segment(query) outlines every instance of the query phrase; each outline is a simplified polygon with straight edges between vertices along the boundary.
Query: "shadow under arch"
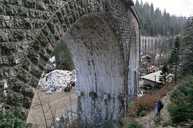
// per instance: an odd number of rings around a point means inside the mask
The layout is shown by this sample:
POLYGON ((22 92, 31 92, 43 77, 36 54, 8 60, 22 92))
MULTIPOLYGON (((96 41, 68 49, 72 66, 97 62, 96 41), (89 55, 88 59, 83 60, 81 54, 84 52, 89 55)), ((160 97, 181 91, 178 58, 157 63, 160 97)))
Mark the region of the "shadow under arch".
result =
POLYGON ((71 71, 74 70, 75 67, 74 66, 73 59, 72 61, 72 56, 68 48, 67 47, 66 43, 64 43, 61 39, 55 48, 53 53, 53 57, 55 57, 56 70, 57 69, 63 70, 67 70, 71 71))

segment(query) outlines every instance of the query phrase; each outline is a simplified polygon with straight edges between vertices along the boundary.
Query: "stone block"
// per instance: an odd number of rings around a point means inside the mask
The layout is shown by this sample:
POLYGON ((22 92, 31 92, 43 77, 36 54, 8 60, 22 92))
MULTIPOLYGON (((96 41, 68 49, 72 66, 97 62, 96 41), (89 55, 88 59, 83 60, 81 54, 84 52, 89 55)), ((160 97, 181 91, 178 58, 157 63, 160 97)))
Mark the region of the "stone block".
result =
POLYGON ((23 5, 27 8, 35 8, 35 4, 37 4, 35 2, 37 1, 34 0, 23 0, 23 5))
POLYGON ((36 88, 38 85, 39 80, 34 77, 33 76, 28 84, 33 87, 36 88))
POLYGON ((0 59, 0 65, 9 65, 9 60, 7 56, 1 56, 0 59))
POLYGON ((44 12, 42 15, 42 19, 46 20, 49 19, 50 15, 48 12, 44 12))
POLYGON ((39 20, 37 20, 33 22, 33 25, 35 29, 40 29, 45 25, 45 21, 39 20))
POLYGON ((0 32, 0 42, 6 42, 8 39, 8 33, 1 31, 0 32))
POLYGON ((16 14, 16 10, 13 6, 9 5, 7 5, 5 9, 6 12, 5 13, 10 16, 12 16, 16 14))
POLYGON ((15 5, 19 5, 17 6, 22 5, 22 0, 9 0, 9 3, 15 5))
POLYGON ((20 66, 21 64, 22 68, 26 70, 27 71, 28 71, 30 66, 30 62, 25 58, 21 63, 20 66))
POLYGON ((19 68, 18 66, 17 73, 17 78, 25 83, 29 82, 32 76, 30 75, 32 74, 30 74, 22 68, 21 67, 19 68))
POLYGON ((2 16, 5 12, 4 5, 2 4, 0 4, 0 13, 2 16))
POLYGON ((28 57, 31 61, 32 62, 35 64, 38 64, 39 56, 37 52, 38 51, 36 51, 32 48, 31 47, 28 51, 28 56, 27 54, 28 57))
POLYGON ((29 13, 27 9, 25 8, 20 7, 18 10, 18 15, 24 17, 29 17, 29 13))
POLYGON ((48 36, 45 36, 42 30, 37 37, 37 39, 36 37, 37 41, 36 39, 37 43, 41 44, 44 48, 47 44, 48 42, 48 41, 47 37, 48 39, 48 36))
POLYGON ((22 89, 22 93, 24 96, 25 97, 33 98, 34 94, 33 89, 30 87, 24 86, 22 89))
POLYGON ((46 61, 48 61, 49 57, 50 59, 51 54, 50 54, 45 50, 47 49, 41 49, 39 52, 40 56, 46 61))
POLYGON ((9 90, 8 92, 7 99, 7 104, 13 106, 18 106, 22 105, 24 97, 21 93, 19 93, 12 91, 9 90))
POLYGON ((32 98, 26 97, 24 97, 23 100, 23 107, 29 109, 31 105, 32 101, 32 98))
POLYGON ((47 8, 44 2, 43 2, 39 0, 40 1, 37 1, 36 5, 36 9, 42 10, 46 10, 47 8))
POLYGON ((42 70, 41 71, 39 67, 35 65, 31 65, 31 67, 30 71, 31 69, 30 73, 37 78, 40 78, 43 71, 42 70))
POLYGON ((9 88, 15 92, 16 92, 20 93, 24 85, 25 84, 19 81, 10 81, 9 83, 10 87, 9 88))
POLYGON ((15 42, 24 40, 25 39, 25 35, 24 31, 16 30, 18 31, 14 31, 12 32, 13 38, 15 42))
POLYGON ((47 24, 50 30, 54 35, 55 31, 56 33, 55 26, 53 23, 49 22, 47 24))
POLYGON ((23 28, 26 29, 31 29, 32 28, 31 19, 23 19, 22 22, 21 26, 22 24, 23 26, 23 28))

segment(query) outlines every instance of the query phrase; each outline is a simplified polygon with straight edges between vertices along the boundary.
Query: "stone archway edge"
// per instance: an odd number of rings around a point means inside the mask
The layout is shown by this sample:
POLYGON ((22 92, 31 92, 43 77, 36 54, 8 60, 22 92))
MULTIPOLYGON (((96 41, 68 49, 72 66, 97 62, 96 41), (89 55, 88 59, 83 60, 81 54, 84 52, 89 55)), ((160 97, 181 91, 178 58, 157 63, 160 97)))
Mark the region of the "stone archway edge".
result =
MULTIPOLYGON (((33 38, 34 38, 35 41, 37 39, 37 35, 38 37, 39 35, 42 31, 47 25, 57 14, 59 11, 61 14, 61 11, 64 7, 65 9, 65 6, 72 2, 74 2, 75 5, 77 1, 78 0, 68 0, 70 1, 66 1, 59 7, 60 8, 56 10, 52 15, 46 22, 47 23, 44 23, 43 27, 37 32, 36 33, 33 38)), ((88 13, 92 13, 92 11, 90 12, 89 11, 88 9, 84 9, 89 12, 84 12, 86 13, 82 15, 88 14, 88 13)), ((87 3, 89 6, 89 2, 87 2, 91 0, 80 0, 83 1, 88 1, 83 3, 87 3)), ((97 2, 101 2, 105 0, 100 0, 97 2)), ((78 15, 81 16, 76 19, 77 20, 82 16, 78 15)), ((97 7, 101 7, 103 6, 99 6, 97 7)), ((94 10, 93 12, 95 12, 94 10)), ((65 18, 64 16, 63 18, 65 18)), ((69 29, 68 27, 67 29, 69 29)))

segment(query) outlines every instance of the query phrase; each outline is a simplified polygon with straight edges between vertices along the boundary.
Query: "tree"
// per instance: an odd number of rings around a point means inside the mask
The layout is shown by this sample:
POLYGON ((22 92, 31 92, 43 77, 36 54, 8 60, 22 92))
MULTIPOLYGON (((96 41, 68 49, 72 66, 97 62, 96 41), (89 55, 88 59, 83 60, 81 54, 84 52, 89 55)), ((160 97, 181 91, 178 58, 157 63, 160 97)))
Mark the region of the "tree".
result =
POLYGON ((167 76, 169 72, 168 66, 165 64, 162 68, 161 73, 160 80, 164 86, 165 85, 166 85, 167 80, 167 76))
POLYGON ((61 41, 62 42, 59 42, 54 51, 54 54, 53 54, 56 58, 56 67, 57 69, 68 70, 72 70, 74 69, 74 65, 73 63, 71 54, 65 43, 61 41))
POLYGON ((182 123, 183 124, 188 124, 188 122, 193 120, 193 101, 193 80, 192 76, 189 76, 184 79, 184 80, 180 82, 178 87, 172 93, 170 98, 171 102, 168 106, 168 111, 170 114, 172 122, 178 124, 182 123))
POLYGON ((180 44, 180 37, 178 37, 180 36, 176 37, 175 42, 175 46, 171 54, 171 56, 169 60, 169 64, 173 66, 172 67, 174 66, 175 70, 174 68, 175 80, 175 84, 177 81, 177 74, 179 62, 180 57, 179 59, 180 44))
POLYGON ((171 16, 170 14, 165 11, 164 10, 163 14, 159 8, 154 8, 153 4, 144 3, 140 2, 137 0, 135 4, 137 13, 139 15, 142 26, 142 35, 149 36, 160 36, 158 35, 167 36, 176 35, 182 31, 184 24, 186 20, 186 18, 182 17, 171 16))
POLYGON ((193 18, 189 18, 186 24, 184 34, 183 32, 182 46, 184 47, 180 48, 183 50, 181 50, 182 56, 181 62, 183 73, 187 74, 188 73, 192 74, 193 72, 193 18))

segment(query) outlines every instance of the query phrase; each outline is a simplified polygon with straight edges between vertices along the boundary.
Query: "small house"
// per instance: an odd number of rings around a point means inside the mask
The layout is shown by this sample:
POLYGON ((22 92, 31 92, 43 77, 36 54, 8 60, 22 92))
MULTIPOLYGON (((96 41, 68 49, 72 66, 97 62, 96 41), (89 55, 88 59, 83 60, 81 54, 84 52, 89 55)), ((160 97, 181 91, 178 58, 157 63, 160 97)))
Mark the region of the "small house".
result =
POLYGON ((162 82, 160 81, 161 75, 161 71, 156 71, 158 72, 151 73, 147 75, 141 77, 142 81, 142 85, 143 87, 141 88, 148 89, 155 88, 159 88, 161 86, 162 82))

